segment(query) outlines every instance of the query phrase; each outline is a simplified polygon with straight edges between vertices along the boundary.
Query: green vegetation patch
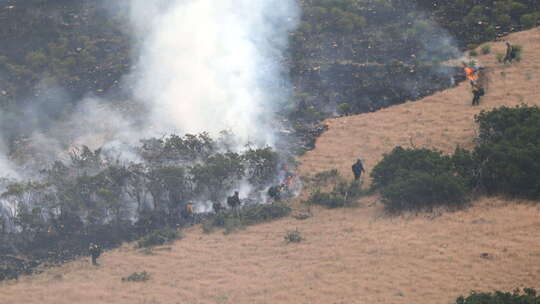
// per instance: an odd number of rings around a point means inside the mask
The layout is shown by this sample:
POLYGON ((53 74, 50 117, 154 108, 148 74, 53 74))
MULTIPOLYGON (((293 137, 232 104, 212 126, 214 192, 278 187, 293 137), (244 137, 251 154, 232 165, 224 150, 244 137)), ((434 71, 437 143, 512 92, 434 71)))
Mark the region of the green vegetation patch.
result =
POLYGON ((135 272, 130 275, 126 277, 123 277, 122 280, 124 282, 144 282, 149 280, 150 278, 150 274, 145 271, 141 272, 135 272))
POLYGON ((512 293, 508 292, 497 291, 493 292, 484 292, 480 293, 472 291, 469 296, 465 297, 462 296, 458 297, 455 303, 458 304, 536 304, 540 303, 540 296, 537 295, 537 291, 532 288, 524 288, 522 293, 519 289, 514 290, 512 293))
MULTIPOLYGON (((372 189, 380 191, 383 203, 389 212, 432 210, 433 208, 442 206, 452 208, 462 207, 467 201, 467 197, 473 193, 499 194, 536 200, 540 199, 540 125, 540 107, 521 105, 514 108, 503 107, 489 111, 483 111, 474 118, 479 125, 477 143, 474 149, 470 151, 457 147, 453 155, 444 155, 440 152, 427 149, 405 149, 397 146, 392 152, 385 154, 382 160, 376 165, 371 173, 372 181, 372 189)), ((332 196, 316 193, 313 199, 331 201, 332 196)), ((337 199, 333 204, 340 203, 337 199)))
POLYGON ((216 227, 225 228, 225 233, 227 234, 232 232, 245 226, 247 226, 270 221, 290 215, 292 209, 284 202, 277 202, 272 204, 258 204, 246 206, 235 211, 234 210, 224 211, 212 215, 202 223, 202 228, 205 233, 211 233, 216 227))
POLYGON ((532 199, 540 199, 540 140, 540 108, 536 106, 532 107, 523 105, 513 108, 503 107, 490 111, 482 111, 475 119, 479 126, 478 144, 470 155, 469 179, 476 179, 477 185, 492 194, 504 194, 532 199))
POLYGON ((168 227, 162 229, 156 230, 147 235, 140 239, 137 243, 137 247, 141 248, 145 247, 149 247, 162 245, 170 242, 174 240, 182 238, 182 234, 177 229, 168 227))
POLYGON ((287 231, 284 237, 286 243, 299 243, 303 241, 304 239, 299 231, 297 229, 295 230, 291 230, 287 231))
POLYGON ((383 158, 374 168, 371 174, 373 181, 372 188, 380 191, 386 210, 392 213, 404 211, 414 211, 431 210, 436 207, 462 207, 466 202, 466 196, 468 189, 465 178, 457 174, 450 157, 444 155, 440 152, 427 149, 405 149, 397 146, 391 153, 385 154, 383 158))

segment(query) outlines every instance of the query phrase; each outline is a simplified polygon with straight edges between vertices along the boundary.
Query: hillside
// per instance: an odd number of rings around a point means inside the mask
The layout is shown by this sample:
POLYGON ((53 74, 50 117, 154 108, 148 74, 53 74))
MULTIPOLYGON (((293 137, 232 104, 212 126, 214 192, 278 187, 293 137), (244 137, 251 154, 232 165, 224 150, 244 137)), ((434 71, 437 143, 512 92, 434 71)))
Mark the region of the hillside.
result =
POLYGON ((415 146, 439 149, 445 152, 452 152, 457 145, 467 148, 472 147, 475 133, 474 115, 482 110, 504 105, 513 106, 525 103, 532 105, 540 105, 538 82, 540 75, 540 57, 537 49, 540 44, 540 28, 513 34, 507 37, 510 42, 524 46, 523 62, 511 65, 498 64, 495 54, 505 52, 504 42, 488 43, 491 47, 491 53, 474 58, 487 68, 489 83, 486 94, 481 100, 480 107, 471 107, 472 94, 468 82, 464 82, 453 88, 440 92, 416 102, 410 102, 380 110, 373 113, 326 120, 329 130, 317 140, 316 149, 307 153, 300 160, 303 164, 300 168, 301 174, 306 174, 336 168, 342 173, 352 176, 350 167, 356 158, 362 157, 369 171, 382 157, 382 153, 389 152, 396 144, 405 147, 415 146))
MULTIPOLYGON (((93 268, 87 260, 79 260, 35 276, 21 278, 19 282, 0 282, 0 303, 317 303, 449 303, 458 296, 472 290, 510 290, 519 286, 540 287, 540 251, 538 247, 540 222, 538 205, 525 203, 518 205, 495 198, 483 198, 466 210, 441 215, 409 216, 394 218, 384 216, 375 196, 362 200, 360 209, 315 210, 312 218, 300 222, 292 218, 249 228, 231 235, 224 235, 218 232, 205 236, 197 226, 188 230, 184 239, 149 256, 136 251, 131 244, 105 253, 98 268, 93 268), (145 283, 123 283, 120 278, 143 269, 151 274, 151 280, 145 283), (307 240, 297 245, 286 245, 282 239, 286 231, 297 228, 307 240)), ((351 163, 358 156, 363 157, 369 170, 385 153, 396 145, 433 147, 450 153, 458 144, 470 148, 474 135, 473 116, 481 110, 503 105, 538 104, 538 81, 540 74, 540 28, 509 35, 510 42, 524 45, 523 62, 509 66, 497 65, 494 54, 505 50, 502 42, 492 43, 492 54, 477 57, 489 70, 491 84, 479 107, 470 107, 470 89, 467 83, 418 101, 395 106, 373 113, 328 120, 329 130, 320 137, 314 150, 300 158, 302 174, 336 168, 349 177, 351 163)))

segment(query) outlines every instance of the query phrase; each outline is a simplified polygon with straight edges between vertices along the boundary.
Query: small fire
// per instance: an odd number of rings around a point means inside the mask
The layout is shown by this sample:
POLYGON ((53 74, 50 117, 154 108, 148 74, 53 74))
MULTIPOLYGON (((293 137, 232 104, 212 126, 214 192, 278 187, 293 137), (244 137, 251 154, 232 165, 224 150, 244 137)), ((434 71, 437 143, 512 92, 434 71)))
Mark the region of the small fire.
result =
POLYGON ((467 79, 471 81, 476 81, 478 77, 476 74, 474 69, 470 67, 466 66, 464 68, 464 72, 466 76, 467 79))

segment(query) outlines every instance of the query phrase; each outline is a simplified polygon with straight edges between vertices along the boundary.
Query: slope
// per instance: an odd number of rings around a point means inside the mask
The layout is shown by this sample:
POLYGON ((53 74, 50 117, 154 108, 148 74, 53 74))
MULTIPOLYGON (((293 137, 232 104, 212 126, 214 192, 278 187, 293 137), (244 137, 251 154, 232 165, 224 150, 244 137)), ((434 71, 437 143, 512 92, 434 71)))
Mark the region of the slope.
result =
POLYGON ((484 109, 488 109, 504 105, 513 106, 525 103, 532 105, 539 105, 540 61, 540 28, 509 35, 508 40, 512 43, 524 46, 523 56, 524 60, 520 63, 509 65, 497 64, 495 53, 505 53, 505 42, 488 43, 491 47, 491 54, 479 56, 474 58, 487 68, 489 83, 486 94, 481 100, 480 107, 471 107, 472 94, 468 83, 464 82, 453 88, 440 92, 416 102, 409 102, 372 113, 326 120, 329 130, 317 140, 316 149, 307 153, 299 160, 304 164, 300 167, 301 173, 306 174, 336 168, 343 174, 352 175, 350 167, 357 157, 363 157, 367 168, 371 168, 382 158, 382 154, 390 151, 395 145, 434 148, 451 153, 457 145, 467 148, 472 147, 475 133, 474 115, 484 109))
MULTIPOLYGON (((231 235, 216 233, 204 235, 197 226, 187 230, 185 239, 160 248, 151 255, 145 255, 128 244, 119 249, 105 253, 98 268, 92 267, 87 260, 78 260, 34 276, 21 278, 19 282, 0 282, 0 303, 216 303, 450 303, 458 296, 472 290, 512 289, 519 286, 540 287, 540 255, 538 230, 540 226, 540 206, 525 202, 518 204, 495 198, 483 198, 466 210, 438 215, 385 217, 375 197, 363 199, 360 208, 335 210, 314 210, 314 216, 304 221, 288 218, 272 223, 255 226, 231 235), (120 278, 143 269, 151 274, 151 279, 144 283, 124 283, 120 278), (297 244, 284 244, 283 237, 286 231, 297 228, 307 241, 297 244)), ((523 62, 510 66, 497 65, 493 54, 478 58, 490 71, 491 85, 479 108, 470 106, 470 91, 467 83, 416 102, 399 105, 373 113, 329 120, 329 130, 318 141, 316 149, 302 157, 300 171, 305 174, 337 167, 344 174, 350 174, 350 165, 357 156, 365 157, 367 168, 371 167, 388 151, 396 145, 411 145, 431 147, 451 152, 457 144, 470 148, 474 135, 473 116, 482 109, 522 103, 538 104, 538 86, 540 75, 540 28, 510 35, 510 42, 524 45, 523 62)), ((503 52, 502 42, 492 43, 492 52, 503 52)))

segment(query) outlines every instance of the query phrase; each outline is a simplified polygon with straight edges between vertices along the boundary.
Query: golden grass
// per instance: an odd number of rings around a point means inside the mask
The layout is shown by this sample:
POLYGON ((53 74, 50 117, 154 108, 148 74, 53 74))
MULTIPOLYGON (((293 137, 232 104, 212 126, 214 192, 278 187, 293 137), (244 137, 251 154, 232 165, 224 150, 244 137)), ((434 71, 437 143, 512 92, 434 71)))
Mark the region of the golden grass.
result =
MULTIPOLYGON (((24 277, 18 282, 0 282, 0 304, 147 303, 448 303, 471 290, 512 289, 519 286, 540 287, 540 227, 539 206, 529 203, 518 204, 495 198, 483 198, 466 210, 438 215, 410 215, 394 218, 384 216, 375 196, 362 199, 361 208, 330 210, 314 209, 314 216, 302 221, 290 218, 255 226, 228 236, 218 232, 206 236, 198 226, 188 230, 184 239, 171 245, 169 250, 156 250, 153 255, 142 254, 130 245, 105 253, 100 262, 102 266, 94 269, 86 259, 72 262, 39 275, 24 277), (140 270, 150 272, 151 280, 144 283, 121 282, 121 278, 140 270), (283 238, 287 230, 298 229, 306 240, 298 244, 286 244, 283 238), (490 258, 481 258, 482 253, 488 253, 490 258)), ((359 156, 365 158, 368 169, 395 145, 410 146, 410 140, 418 147, 433 147, 450 153, 457 144, 471 148, 474 135, 473 116, 481 110, 503 105, 538 104, 538 86, 540 78, 540 28, 510 35, 510 42, 524 45, 524 62, 509 66, 496 65, 494 53, 504 51, 502 43, 492 43, 493 54, 478 57, 490 69, 492 83, 479 108, 471 107, 469 86, 465 83, 417 102, 408 103, 368 114, 329 120, 330 128, 318 141, 317 148, 301 158, 303 174, 336 168, 349 177, 352 161, 359 156)))
POLYGON ((495 53, 505 51, 504 42, 489 43, 492 47, 492 54, 474 57, 487 67, 490 82, 488 89, 479 107, 471 107, 472 96, 469 82, 464 82, 454 88, 440 92, 416 102, 409 102, 372 113, 326 120, 330 128, 317 142, 316 149, 305 154, 300 160, 303 164, 300 168, 302 174, 313 173, 336 168, 344 175, 352 177, 350 166, 358 156, 364 158, 368 172, 382 158, 382 154, 389 151, 397 145, 434 148, 451 153, 457 145, 467 148, 472 147, 475 130, 474 115, 482 110, 502 106, 512 106, 524 103, 535 105, 540 104, 540 36, 540 29, 536 28, 532 30, 513 34, 508 38, 512 43, 524 45, 523 62, 510 65, 497 64, 495 53))

